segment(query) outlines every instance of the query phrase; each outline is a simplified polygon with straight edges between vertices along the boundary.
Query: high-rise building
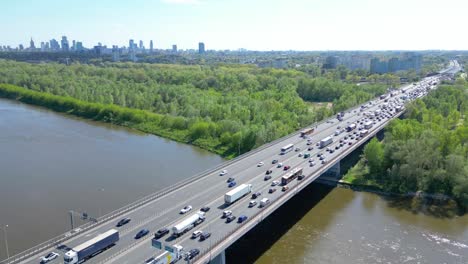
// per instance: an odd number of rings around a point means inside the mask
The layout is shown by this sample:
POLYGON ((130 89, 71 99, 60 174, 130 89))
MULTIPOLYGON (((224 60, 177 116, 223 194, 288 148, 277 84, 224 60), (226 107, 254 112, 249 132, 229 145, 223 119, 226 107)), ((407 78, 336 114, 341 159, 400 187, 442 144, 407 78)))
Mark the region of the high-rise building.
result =
POLYGON ((130 39, 129 42, 129 48, 128 46, 129 50, 135 49, 134 48, 134 44, 135 44, 133 39, 130 39))
POLYGON ((24 48, 23 44, 21 44, 20 43, 19 48, 20 51, 24 50, 24 48))
POLYGON ((62 50, 62 51, 67 52, 69 51, 69 43, 66 36, 62 36, 61 44, 62 50))
POLYGON ((150 40, 150 53, 153 53, 153 40, 150 40))
POLYGON ((144 50, 144 47, 143 42, 141 39, 139 42, 139 48, 140 50, 144 50))
POLYGON ((40 48, 41 52, 42 52, 46 51, 45 44, 45 42, 41 42, 40 44, 40 48))
POLYGON ((28 47, 32 50, 34 50, 36 48, 35 45, 34 40, 33 42, 32 36, 30 42, 30 47, 28 47))
POLYGON ((173 44, 175 45, 172 45, 172 52, 176 53, 177 51, 177 45, 173 44))
POLYGON ((76 41, 74 40, 72 41, 72 45, 71 49, 72 51, 76 51, 76 41))
POLYGON ((199 42, 198 47, 199 45, 199 51, 198 49, 199 53, 200 54, 206 53, 205 52, 205 44, 203 42, 199 42))
POLYGON ((338 61, 338 57, 336 56, 327 56, 324 63, 322 67, 325 69, 335 69, 337 67, 338 61))
POLYGON ((114 62, 116 62, 120 61, 120 50, 117 45, 113 45, 112 50, 112 58, 114 62))
POLYGON ((45 45, 45 50, 48 51, 50 50, 49 42, 46 42, 45 45))
POLYGON ((56 39, 52 39, 51 41, 50 39, 50 47, 52 51, 58 51, 60 50, 60 46, 58 41, 56 39))
POLYGON ((78 41, 79 42, 76 42, 75 50, 76 52, 80 52, 84 51, 84 48, 82 42, 78 41))

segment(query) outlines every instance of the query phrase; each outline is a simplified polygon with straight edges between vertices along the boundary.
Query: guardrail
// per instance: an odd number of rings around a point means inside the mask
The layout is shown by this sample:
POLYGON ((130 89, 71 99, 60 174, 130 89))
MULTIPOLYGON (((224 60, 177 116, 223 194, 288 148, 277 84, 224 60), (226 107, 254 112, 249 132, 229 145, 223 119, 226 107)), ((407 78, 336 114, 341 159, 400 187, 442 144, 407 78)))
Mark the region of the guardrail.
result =
MULTIPOLYGON (((255 154, 280 142, 299 135, 301 130, 299 130, 263 145, 253 150, 243 154, 231 160, 226 161, 214 167, 199 173, 187 179, 165 188, 157 192, 144 197, 132 203, 107 214, 97 219, 97 222, 85 224, 67 233, 58 236, 17 254, 7 259, 0 261, 0 264, 13 264, 23 260, 39 252, 48 248, 55 247, 70 239, 75 237, 91 229, 118 217, 150 202, 166 195, 182 187, 197 181, 222 168, 249 157, 255 154)), ((301 129, 312 126, 318 126, 335 118, 331 117, 309 125, 302 128, 301 129)), ((359 110, 359 106, 358 106, 345 110, 350 113, 350 111, 359 110)), ((376 97, 370 101, 380 98, 376 97)))

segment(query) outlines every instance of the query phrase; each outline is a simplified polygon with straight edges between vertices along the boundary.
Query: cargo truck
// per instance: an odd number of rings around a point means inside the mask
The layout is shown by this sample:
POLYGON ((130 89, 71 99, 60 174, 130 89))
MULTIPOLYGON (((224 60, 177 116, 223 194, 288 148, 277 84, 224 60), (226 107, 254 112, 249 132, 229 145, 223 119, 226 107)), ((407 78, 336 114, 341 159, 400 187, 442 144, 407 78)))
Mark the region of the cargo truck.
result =
POLYGON ((152 240, 152 246, 164 251, 165 252, 161 254, 156 257, 152 258, 152 260, 147 262, 149 263, 147 264, 166 264, 175 263, 183 257, 183 247, 177 244, 172 246, 165 245, 164 249, 162 246, 162 243, 158 240, 154 238, 152 240))
POLYGON ((367 129, 371 128, 373 124, 371 123, 373 122, 369 121, 364 124, 364 128, 367 129))
POLYGON ((205 220, 205 213, 200 211, 196 213, 189 216, 174 226, 172 228, 173 235, 174 237, 178 237, 191 229, 205 220))
POLYGON ((73 248, 64 254, 64 263, 71 264, 80 263, 90 258, 113 245, 119 240, 119 233, 116 229, 112 229, 99 235, 94 238, 83 243, 73 248))
POLYGON ((307 128, 305 129, 300 132, 301 136, 301 137, 305 137, 305 136, 310 134, 314 132, 314 128, 307 128))
POLYGON ((320 141, 319 146, 321 148, 323 148, 327 146, 333 142, 333 138, 330 136, 329 136, 325 138, 320 141))
POLYGON ((351 123, 353 124, 349 124, 346 128, 346 131, 349 132, 355 129, 356 128, 356 124, 355 123, 351 123))
POLYGON ((252 185, 250 184, 243 184, 225 194, 225 203, 227 204, 231 204, 238 200, 252 191, 252 185))

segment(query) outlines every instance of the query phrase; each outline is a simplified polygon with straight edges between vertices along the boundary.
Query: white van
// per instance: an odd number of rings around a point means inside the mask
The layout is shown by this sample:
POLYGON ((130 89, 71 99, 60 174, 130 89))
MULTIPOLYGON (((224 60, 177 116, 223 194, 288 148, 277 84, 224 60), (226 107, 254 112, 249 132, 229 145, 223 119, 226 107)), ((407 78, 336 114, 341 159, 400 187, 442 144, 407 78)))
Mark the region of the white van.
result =
POLYGON ((270 203, 270 200, 267 198, 263 198, 260 202, 260 207, 264 207, 270 203))

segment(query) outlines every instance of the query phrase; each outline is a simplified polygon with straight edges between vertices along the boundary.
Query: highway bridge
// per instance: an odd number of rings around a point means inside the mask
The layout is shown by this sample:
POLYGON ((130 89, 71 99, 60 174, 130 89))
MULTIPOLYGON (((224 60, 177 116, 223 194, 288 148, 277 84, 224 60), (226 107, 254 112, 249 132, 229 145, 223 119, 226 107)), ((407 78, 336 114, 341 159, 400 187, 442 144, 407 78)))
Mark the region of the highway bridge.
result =
MULTIPOLYGON (((205 220, 189 232, 177 238, 168 234, 157 240, 167 246, 180 245, 185 253, 192 249, 197 249, 201 252, 191 260, 180 259, 179 263, 225 263, 224 250, 296 194, 325 172, 338 168, 340 161, 386 126, 391 120, 400 116, 405 111, 397 107, 424 95, 431 89, 435 89, 434 82, 439 82, 442 74, 423 79, 420 83, 406 85, 398 91, 384 97, 378 98, 344 112, 340 122, 335 116, 307 128, 315 128, 312 133, 303 137, 299 131, 265 145, 209 170, 133 203, 100 218, 94 223, 89 223, 34 247, 1 262, 2 264, 25 263, 39 263, 41 257, 52 251, 58 253, 59 257, 47 263, 64 263, 64 255, 68 250, 112 229, 119 230, 120 240, 111 247, 87 260, 86 263, 144 263, 149 259, 160 255, 165 252, 152 245, 153 234, 156 230, 166 227, 170 229, 174 225, 203 207, 211 207, 205 216, 205 220), (236 184, 251 184, 254 191, 231 205, 225 205, 224 194, 234 188, 228 188, 227 178, 234 177, 236 184), (279 179, 294 168, 302 168, 302 180, 295 179, 287 184, 289 190, 283 191, 281 185, 272 187, 272 182, 279 179), (239 224, 236 220, 229 223, 221 217, 224 210, 230 210, 234 216, 246 215, 248 219, 239 224), (250 207, 251 194, 256 192, 261 192, 258 202, 263 198, 268 198, 271 202, 263 207, 256 206, 250 207), (210 232, 212 236, 203 241, 191 238, 191 233, 196 230, 210 232), (323 148, 317 146, 321 140, 330 136, 334 142, 323 148), (142 229, 149 229, 151 233, 139 239, 135 239, 136 233, 142 229), (117 222, 123 218, 130 218, 131 222, 121 227, 116 227, 117 222), (288 144, 294 144, 293 150, 281 155, 281 149, 288 144), (190 204, 194 208, 186 214, 181 214, 179 210, 190 204), (343 131, 347 126, 354 123, 358 127, 352 131, 343 131), (267 170, 271 170, 271 179, 264 180, 267 170), (226 175, 220 176, 221 170, 227 170, 226 175), (275 192, 269 194, 269 188, 276 188, 275 192), (281 168, 273 160, 283 164, 281 168), (307 158, 303 158, 306 153, 311 155, 307 158), (317 155, 323 153, 323 160, 317 155), (291 166, 286 171, 284 166, 291 166), (365 126, 369 121, 371 126, 365 126), (334 150, 328 152, 326 148, 334 150)), ((454 61, 444 74, 457 72, 461 67, 454 61)))

